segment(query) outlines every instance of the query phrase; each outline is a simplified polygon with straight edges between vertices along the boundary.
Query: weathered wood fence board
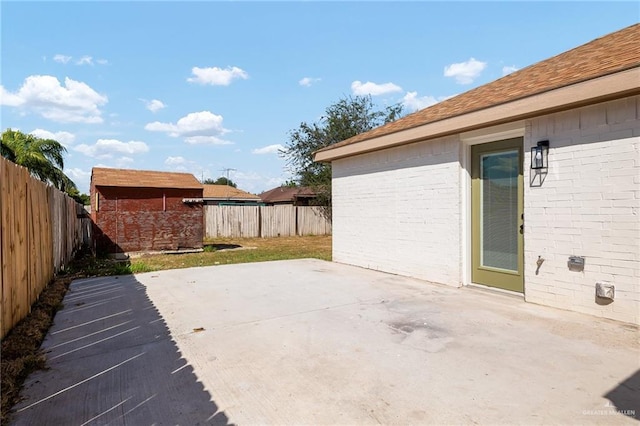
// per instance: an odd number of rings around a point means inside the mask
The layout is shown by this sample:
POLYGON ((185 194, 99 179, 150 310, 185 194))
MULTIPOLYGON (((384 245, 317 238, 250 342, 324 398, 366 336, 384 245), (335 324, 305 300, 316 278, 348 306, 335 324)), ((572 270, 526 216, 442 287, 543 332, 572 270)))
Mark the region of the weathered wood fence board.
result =
POLYGON ((259 206, 206 206, 204 213, 206 236, 210 234, 219 237, 260 237, 259 206))
POLYGON ((303 208, 297 210, 297 232, 299 236, 314 235, 330 235, 332 231, 331 228, 331 222, 324 217, 322 207, 311 206, 303 208))
POLYGON ((34 302, 51 279, 51 272, 54 267, 54 257, 45 255, 53 248, 52 232, 53 228, 53 222, 48 208, 50 204, 50 189, 43 182, 32 180, 28 177, 26 188, 29 199, 27 203, 27 213, 26 222, 29 227, 29 250, 26 256, 29 262, 28 297, 28 308, 34 302))
POLYGON ((269 238, 270 237, 275 237, 296 236, 296 211, 297 207, 290 205, 275 205, 273 206, 260 206, 261 222, 261 237, 269 238))
POLYGON ((239 206, 228 205, 220 206, 210 205, 204 206, 205 238, 209 238, 270 237, 304 235, 326 235, 331 234, 331 223, 322 214, 321 207, 283 205, 267 206, 239 206))
POLYGON ((85 219, 78 217, 83 207, 63 193, 30 176, 27 170, 0 157, 0 262, 1 266, 0 275, 0 334, 3 338, 9 330, 30 312, 31 305, 35 302, 42 291, 54 277, 72 258, 75 251, 84 243, 90 243, 91 237, 90 219, 85 219))

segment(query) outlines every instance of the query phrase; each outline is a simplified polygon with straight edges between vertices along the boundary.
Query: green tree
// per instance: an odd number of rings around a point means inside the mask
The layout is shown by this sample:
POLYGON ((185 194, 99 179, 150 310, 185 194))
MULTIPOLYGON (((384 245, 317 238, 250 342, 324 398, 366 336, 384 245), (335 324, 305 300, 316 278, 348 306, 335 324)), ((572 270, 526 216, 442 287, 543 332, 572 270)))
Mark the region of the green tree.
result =
POLYGON ((303 186, 312 187, 318 195, 318 203, 325 207, 325 215, 330 218, 331 206, 331 164, 314 162, 313 153, 320 149, 350 138, 359 134, 395 120, 401 117, 403 109, 402 104, 396 104, 381 110, 376 108, 370 96, 344 97, 326 109, 324 114, 319 121, 311 124, 302 121, 299 127, 290 131, 288 143, 281 152, 294 176, 296 182, 303 186))
POLYGON ((0 153, 2 156, 11 161, 28 169, 33 176, 63 191, 68 192, 74 190, 77 192, 76 184, 63 173, 64 163, 64 155, 67 149, 61 144, 55 140, 39 138, 33 135, 24 133, 10 129, 6 129, 2 134, 0 153))
POLYGON ((68 189, 67 194, 71 197, 77 202, 83 205, 89 205, 90 203, 90 197, 89 195, 84 193, 80 193, 76 188, 73 188, 69 190, 68 189))
POLYGON ((227 185, 230 186, 237 188, 237 184, 231 180, 225 177, 219 177, 218 179, 214 180, 210 178, 205 179, 203 183, 204 184, 227 185))

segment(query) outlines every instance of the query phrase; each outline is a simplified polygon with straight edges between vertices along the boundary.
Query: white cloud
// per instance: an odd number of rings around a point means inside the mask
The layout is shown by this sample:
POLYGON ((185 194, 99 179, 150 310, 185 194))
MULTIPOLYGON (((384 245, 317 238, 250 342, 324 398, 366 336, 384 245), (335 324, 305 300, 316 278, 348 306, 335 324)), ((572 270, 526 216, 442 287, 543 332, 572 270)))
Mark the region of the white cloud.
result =
POLYGON ((503 76, 507 75, 516 71, 518 71, 518 68, 514 66, 503 66, 502 71, 503 76))
POLYGON ((23 105, 25 103, 24 99, 17 94, 12 93, 7 91, 1 84, 0 87, 0 105, 12 106, 15 107, 23 105))
POLYGON ((375 96, 402 91, 401 87, 395 84, 390 82, 381 84, 378 84, 371 82, 362 83, 361 81, 353 81, 351 85, 351 89, 355 95, 370 95, 375 96))
POLYGON ((444 67, 444 77, 454 77, 458 84, 470 84, 477 78, 486 67, 488 63, 479 61, 471 57, 467 62, 455 63, 444 67))
POLYGON ((273 144, 260 148, 254 149, 251 151, 253 155, 254 154, 262 155, 263 154, 279 154, 279 152, 285 148, 283 145, 279 144, 273 144))
MULTIPOLYGON (((93 56, 85 55, 74 61, 75 65, 80 65, 78 66, 87 65, 94 65, 93 56)), ((54 61, 59 63, 66 64, 70 62, 74 58, 71 56, 60 54, 56 54, 53 58, 54 61)), ((106 59, 98 59, 94 62, 101 65, 109 64, 106 59)), ((46 61, 46 57, 42 57, 45 59, 46 61)))
POLYGON ((69 132, 64 131, 56 132, 55 133, 42 129, 37 128, 29 133, 39 138, 46 139, 50 139, 55 140, 66 146, 73 144, 75 139, 75 135, 69 132))
POLYGON ((190 137, 186 137, 185 140, 186 143, 194 145, 198 144, 209 145, 229 145, 234 143, 214 136, 192 136, 190 137))
POLYGON ((100 139, 93 145, 82 144, 75 147, 74 149, 90 157, 103 159, 106 158, 112 158, 116 154, 134 155, 144 153, 149 151, 149 148, 146 143, 139 141, 134 141, 124 142, 114 139, 100 139))
POLYGON ((93 65, 93 59, 91 56, 85 55, 80 58, 81 59, 76 60, 76 65, 93 65))
POLYGON ((286 180, 290 178, 290 175, 282 175, 278 177, 267 175, 253 171, 246 172, 240 171, 235 171, 230 177, 232 181, 237 182, 238 188, 254 194, 258 194, 267 190, 274 188, 283 184, 286 180))
POLYGON ((148 123, 145 127, 146 130, 164 132, 173 137, 184 137, 186 142, 190 144, 210 144, 214 145, 231 144, 220 137, 230 131, 223 127, 223 117, 206 111, 190 113, 184 117, 180 118, 176 123, 169 123, 157 122, 148 123))
POLYGON ((69 169, 65 168, 64 172, 76 185, 81 193, 89 193, 90 180, 91 176, 91 171, 86 171, 82 169, 78 168, 71 168, 69 169))
POLYGON ((65 64, 69 62, 72 58, 73 57, 61 54, 56 54, 55 56, 54 54, 53 60, 56 62, 65 64))
POLYGON ((202 111, 187 114, 186 116, 179 119, 176 124, 157 122, 149 123, 145 126, 145 130, 166 132, 173 137, 185 136, 194 135, 192 136, 202 135, 207 132, 223 133, 226 131, 222 126, 223 117, 212 113, 208 111, 202 111))
POLYGON ((167 165, 180 165, 185 164, 188 162, 187 161, 184 157, 180 156, 179 156, 174 157, 170 156, 163 162, 167 165))
POLYGON ((193 77, 188 78, 187 81, 192 83, 228 86, 233 80, 240 79, 248 79, 248 73, 240 68, 233 66, 235 67, 228 67, 225 69, 214 67, 207 68, 193 67, 192 70, 193 77))
POLYGON ((65 173, 69 175, 72 179, 89 179, 91 175, 91 171, 85 171, 79 168, 73 168, 69 169, 65 169, 65 173))
POLYGON ((145 108, 154 113, 164 108, 166 108, 166 106, 162 101, 155 99, 148 101, 144 99, 140 99, 141 101, 145 103, 145 108))
POLYGON ((321 78, 304 77, 297 83, 302 86, 309 87, 314 84, 321 81, 321 78))
POLYGON ((181 156, 174 157, 170 156, 165 159, 164 164, 167 166, 166 169, 171 171, 188 172, 192 174, 200 179, 204 179, 205 176, 210 177, 211 175, 210 170, 202 166, 195 161, 189 160, 181 156))
POLYGON ((99 107, 109 102, 107 96, 98 93, 85 83, 66 78, 63 87, 56 77, 45 75, 33 75, 26 78, 23 84, 17 91, 12 93, 5 90, 4 87, 0 86, 0 104, 17 107, 34 112, 52 121, 59 122, 100 123, 103 121, 99 107))
POLYGON ((427 107, 435 104, 439 101, 431 96, 418 97, 417 92, 407 92, 401 101, 404 107, 413 112, 427 107))

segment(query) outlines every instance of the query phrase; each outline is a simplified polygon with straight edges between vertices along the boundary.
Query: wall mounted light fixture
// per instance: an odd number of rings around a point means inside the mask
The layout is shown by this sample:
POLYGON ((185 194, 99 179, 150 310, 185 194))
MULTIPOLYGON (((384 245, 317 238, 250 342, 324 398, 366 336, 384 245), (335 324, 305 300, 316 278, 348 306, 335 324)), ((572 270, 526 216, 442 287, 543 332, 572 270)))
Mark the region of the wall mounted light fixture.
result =
POLYGON ((536 146, 531 148, 531 169, 544 169, 548 168, 548 162, 549 140, 539 141, 536 146))

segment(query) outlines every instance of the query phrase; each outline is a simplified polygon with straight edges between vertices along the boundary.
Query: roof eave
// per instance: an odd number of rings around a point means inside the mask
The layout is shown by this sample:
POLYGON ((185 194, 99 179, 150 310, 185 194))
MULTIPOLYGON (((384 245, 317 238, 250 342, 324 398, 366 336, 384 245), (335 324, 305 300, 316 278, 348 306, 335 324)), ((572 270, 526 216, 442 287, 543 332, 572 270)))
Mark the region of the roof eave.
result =
POLYGON ((411 143, 506 123, 614 99, 640 94, 640 66, 631 69, 575 84, 475 111, 373 138, 333 148, 328 148, 314 153, 314 160, 318 162, 327 162, 356 155, 411 143))

